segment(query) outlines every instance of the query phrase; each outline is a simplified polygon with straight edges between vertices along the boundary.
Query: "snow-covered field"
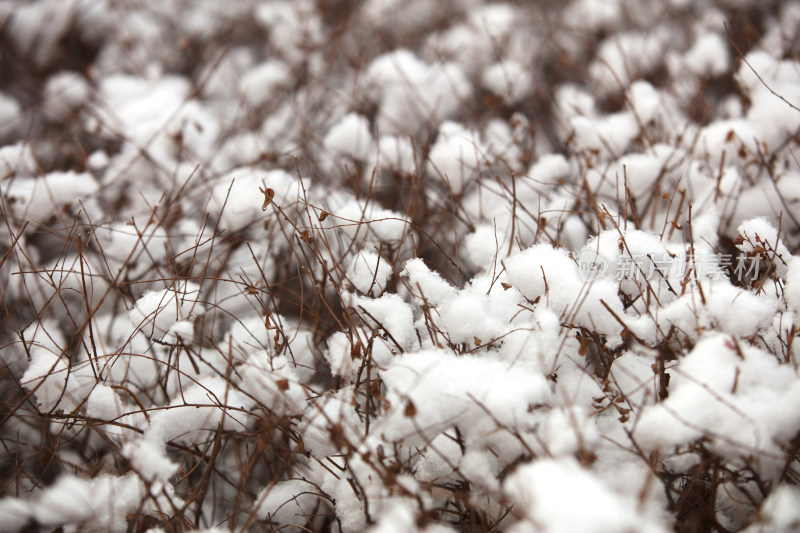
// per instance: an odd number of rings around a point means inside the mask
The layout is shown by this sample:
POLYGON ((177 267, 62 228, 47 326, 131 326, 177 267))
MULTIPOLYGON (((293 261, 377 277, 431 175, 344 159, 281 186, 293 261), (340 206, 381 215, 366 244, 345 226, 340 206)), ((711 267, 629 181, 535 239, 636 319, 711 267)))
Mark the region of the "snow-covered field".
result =
POLYGON ((384 533, 466 531, 525 533, 709 531, 787 532, 800 530, 800 257, 800 130, 800 2, 749 0, 576 0, 562 1, 402 0, 6 0, 0 2, 0 466, 0 531, 370 531, 384 533))

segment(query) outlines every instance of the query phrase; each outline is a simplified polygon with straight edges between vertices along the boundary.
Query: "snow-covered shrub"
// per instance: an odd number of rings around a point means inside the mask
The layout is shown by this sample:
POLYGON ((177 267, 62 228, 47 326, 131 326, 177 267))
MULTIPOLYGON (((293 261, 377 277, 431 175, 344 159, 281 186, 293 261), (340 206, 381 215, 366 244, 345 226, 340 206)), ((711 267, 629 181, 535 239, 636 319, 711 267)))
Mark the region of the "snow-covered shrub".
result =
POLYGON ((800 82, 797 39, 800 11, 796 2, 577 0, 567 2, 280 0, 126 2, 74 0, 0 1, 0 169, 0 473, 0 531, 367 531, 387 533, 465 531, 551 532, 796 531, 799 523, 800 335, 800 82))

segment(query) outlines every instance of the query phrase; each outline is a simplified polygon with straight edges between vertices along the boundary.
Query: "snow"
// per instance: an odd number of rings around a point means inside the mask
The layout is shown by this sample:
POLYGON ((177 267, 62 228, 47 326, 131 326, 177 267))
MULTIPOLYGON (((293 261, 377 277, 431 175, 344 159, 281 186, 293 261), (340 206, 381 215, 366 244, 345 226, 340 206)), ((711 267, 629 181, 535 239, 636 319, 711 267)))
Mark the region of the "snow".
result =
POLYGON ((387 341, 400 350, 411 350, 417 343, 412 321, 413 315, 411 307, 401 298, 395 294, 388 293, 378 298, 371 298, 352 295, 348 298, 347 304, 369 324, 374 328, 378 329, 387 335, 387 341))
POLYGON ((505 481, 503 487, 505 492, 529 522, 529 527, 540 527, 549 532, 591 531, 602 532, 612 532, 633 529, 640 531, 668 531, 641 518, 635 511, 635 502, 628 502, 613 493, 594 476, 573 460, 540 459, 517 469, 505 481))
POLYGON ((712 77, 721 75, 728 71, 730 67, 730 57, 727 41, 720 35, 713 33, 709 33, 701 36, 696 40, 686 54, 685 59, 687 68, 696 75, 712 77))
POLYGON ((579 279, 577 266, 565 250, 555 248, 547 244, 539 244, 532 247, 510 258, 504 262, 509 283, 520 292, 529 301, 544 301, 547 306, 562 317, 571 316, 577 323, 597 330, 610 336, 609 343, 617 343, 620 332, 620 326, 604 307, 603 302, 619 316, 623 316, 622 307, 618 295, 619 287, 607 279, 598 279, 588 285, 579 279), (576 305, 576 298, 579 294, 581 305, 576 305))
POLYGON ((428 156, 428 165, 431 173, 439 178, 445 187, 457 195, 461 193, 477 178, 483 164, 485 150, 469 131, 460 124, 453 122, 444 122, 440 127, 437 139, 428 156))
POLYGON ((788 265, 785 277, 786 282, 785 286, 784 295, 788 307, 795 313, 800 313, 800 259, 792 258, 788 265))
POLYGON ((404 266, 403 276, 408 279, 409 289, 412 293, 416 294, 421 298, 434 305, 438 305, 450 299, 456 295, 456 289, 446 282, 437 272, 430 270, 421 258, 414 258, 406 262, 404 266))
POLYGON ((93 512, 92 502, 94 498, 90 484, 71 475, 62 475, 55 484, 47 488, 42 494, 36 507, 35 518, 38 522, 46 526, 52 526, 65 523, 79 523, 88 519, 93 512))
POLYGON ((756 348, 740 345, 728 335, 712 334, 698 342, 693 351, 686 356, 674 373, 670 396, 666 401, 645 410, 637 427, 638 441, 645 449, 662 449, 689 442, 704 436, 711 440, 710 446, 726 457, 753 454, 760 458, 754 464, 768 472, 776 466, 770 456, 779 444, 791 438, 787 429, 798 423, 797 415, 789 410, 776 409, 775 406, 790 405, 796 401, 800 392, 793 369, 785 365, 781 365, 769 354, 756 348))
POLYGON ((152 415, 149 431, 150 438, 163 442, 175 440, 186 443, 195 443, 210 431, 242 428, 247 416, 240 411, 249 403, 241 392, 230 387, 221 377, 209 377, 200 382, 185 386, 180 394, 173 398, 168 407, 152 415))
POLYGON ((7 497, 0 500, 0 531, 7 533, 15 533, 23 528, 31 516, 32 512, 31 506, 23 500, 15 498, 7 497))
POLYGON ((458 357, 440 350, 429 350, 403 356, 381 375, 389 390, 388 400, 396 408, 381 422, 379 435, 390 441, 417 441, 434 437, 451 426, 458 426, 464 433, 479 438, 495 421, 512 428, 524 421, 527 405, 541 403, 549 397, 549 390, 542 375, 518 371, 510 377, 505 370, 505 364, 468 355, 458 357), (436 409, 417 409, 415 415, 408 415, 408 403, 416 406, 437 405, 436 409), (463 402, 459 392, 463 387, 469 391, 468 402, 463 402), (496 386, 503 382, 502 389, 496 386))
POLYGON ((75 113, 78 109, 90 95, 90 87, 86 79, 76 72, 65 71, 56 74, 48 78, 44 91, 45 102, 44 107, 45 112, 56 120, 68 118, 71 113, 75 113))
POLYGON ((255 10, 255 21, 269 31, 269 45, 279 52, 290 65, 303 61, 309 48, 321 45, 325 32, 312 0, 279 0, 270 2, 260 3, 255 10))
POLYGON ((481 224, 471 233, 465 237, 464 241, 465 255, 472 265, 481 268, 487 268, 496 263, 499 253, 499 240, 496 234, 495 228, 485 224, 481 224))
POLYGON ((399 213, 378 207, 373 204, 366 204, 362 201, 352 199, 348 199, 341 205, 330 206, 331 216, 327 218, 351 240, 363 241, 365 247, 372 243, 379 245, 382 242, 393 244, 399 243, 410 231, 406 217, 399 213))
MULTIPOLYGON (((238 168, 219 178, 211 193, 211 198, 209 204, 209 211, 219 216, 221 224, 229 231, 235 231, 245 229, 263 216, 264 194, 260 193, 260 189, 272 189, 274 193, 271 203, 283 208, 289 208, 288 203, 296 200, 305 185, 285 171, 281 170, 266 171, 250 168, 238 168)), ((273 210, 275 206, 266 206, 273 210)))
MULTIPOLYGON (((148 291, 138 300, 129 314, 132 323, 149 338, 164 339, 162 338, 174 339, 179 335, 187 333, 184 321, 194 316, 202 315, 204 310, 198 299, 200 288, 198 284, 187 282, 173 289, 165 289, 161 291, 148 291)), ((191 338, 191 324, 187 336, 187 340, 191 338)))
POLYGON ((105 385, 96 385, 89 396, 87 406, 87 413, 90 417, 108 421, 112 421, 118 418, 121 414, 122 409, 120 398, 112 388, 105 385))
POLYGON ((388 168, 404 174, 410 174, 414 172, 416 165, 414 148, 409 137, 386 135, 381 135, 378 141, 378 166, 382 168, 388 168))
POLYGON ((629 104, 639 120, 644 124, 648 124, 657 117, 662 108, 663 104, 661 96, 656 88, 646 81, 640 80, 631 84, 627 95, 629 104))
POLYGON ((0 147, 0 167, 4 178, 12 175, 29 176, 35 174, 37 169, 35 158, 31 145, 25 142, 20 142, 15 144, 11 144, 0 147))
POLYGON ((256 498, 257 506, 256 514, 262 519, 270 522, 276 526, 283 526, 301 524, 305 522, 306 518, 313 513, 317 505, 318 499, 315 486, 304 480, 285 480, 264 488, 256 498))
POLYGON ((800 499, 800 492, 794 487, 783 484, 774 489, 765 501, 762 508, 763 514, 759 522, 745 529, 745 533, 752 533, 764 531, 771 531, 783 533, 794 530, 800 520, 797 504, 800 499))
POLYGON ((452 118, 458 110, 462 101, 469 97, 471 92, 470 85, 460 68, 456 65, 447 63, 430 65, 423 62, 408 50, 399 50, 375 58, 367 68, 367 86, 378 102, 379 110, 376 122, 378 130, 381 134, 396 134, 413 133, 433 120, 452 118))
POLYGON ((348 155, 358 160, 365 160, 372 152, 374 143, 367 118, 354 113, 349 113, 330 128, 323 141, 323 145, 329 149, 344 154, 348 155))
POLYGON ((58 216, 65 206, 71 209, 78 207, 81 200, 85 200, 96 194, 99 188, 98 184, 90 174, 68 171, 50 173, 41 178, 19 178, 12 180, 8 186, 4 188, 4 199, 10 207, 12 215, 20 220, 28 219, 44 223, 52 216, 58 216))
POLYGON ((780 231, 776 228, 764 217, 759 217, 752 219, 746 220, 737 227, 738 233, 742 238, 741 244, 737 244, 737 248, 746 254, 753 254, 758 253, 765 254, 764 260, 769 262, 777 275, 782 278, 787 272, 787 264, 792 255, 780 239, 780 231))
POLYGON ((574 25, 589 31, 593 31, 611 28, 619 22, 622 11, 621 3, 617 0, 613 0, 605 2, 597 2, 593 0, 574 0, 567 5, 566 12, 569 21, 573 21, 574 25))
POLYGON ((11 96, 4 93, 0 92, 0 138, 13 133, 21 127, 22 111, 20 104, 11 96))
POLYGON ((312 456, 319 459, 338 454, 352 446, 356 446, 362 439, 363 431, 362 425, 352 403, 352 390, 347 387, 332 395, 309 404, 299 430, 303 438, 304 446, 312 456), (339 437, 332 441, 329 436, 334 428, 339 437))
POLYGON ((545 185, 557 185, 562 180, 566 179, 571 174, 571 169, 568 161, 562 154, 544 154, 532 165, 528 171, 528 175, 536 184, 545 185))
POLYGON ((388 278, 392 275, 393 271, 391 266, 377 253, 364 251, 355 256, 352 261, 348 270, 348 278, 355 288, 361 293, 367 295, 373 293, 379 293, 383 291, 386 286, 388 278))
POLYGON ((778 146, 789 135, 793 134, 800 125, 800 113, 795 102, 793 109, 791 101, 795 100, 793 91, 798 81, 798 66, 796 61, 787 60, 779 61, 763 52, 755 51, 745 57, 746 61, 742 61, 736 74, 736 78, 752 102, 747 114, 747 119, 757 130, 761 141, 766 144, 768 148, 778 146), (774 93, 782 96, 783 98, 775 97, 774 93))
POLYGON ((57 409, 69 412, 78 406, 88 395, 93 377, 90 371, 84 367, 76 371, 70 371, 67 362, 61 355, 67 342, 61 335, 51 336, 59 330, 55 324, 45 322, 42 328, 31 326, 23 332, 30 359, 30 364, 20 379, 20 383, 35 396, 39 408, 44 412, 50 412, 57 409))
POLYGON ((513 59, 508 59, 492 65, 485 70, 482 77, 482 86, 488 90, 501 97, 510 104, 518 103, 530 95, 533 89, 533 81, 530 73, 524 65, 513 59))
POLYGON ((122 454, 130 461, 131 467, 143 480, 150 482, 157 480, 166 480, 172 476, 178 470, 178 465, 172 462, 166 455, 162 445, 147 439, 140 440, 126 443, 123 448, 122 454))
POLYGON ((240 81, 240 89, 243 99, 249 106, 256 107, 265 105, 276 99, 280 91, 288 87, 290 76, 290 71, 284 63, 276 60, 271 60, 255 66, 247 71, 240 81))
POLYGON ((614 90, 625 87, 631 82, 649 73, 657 67, 665 37, 658 31, 645 33, 641 32, 627 31, 614 34, 601 43, 596 59, 590 66, 590 74, 594 82, 599 86, 600 90, 614 90))
POLYGON ((743 0, 648 2, 575 0, 552 2, 377 0, 358 2, 299 0, 120 2, 0 0, 0 21, 5 29, 0 100, 0 377, 6 408, 0 442, 13 465, 0 497, 0 531, 240 531, 250 528, 435 533, 466 528, 520 532, 709 530, 794 532, 800 519, 796 486, 800 352, 800 164, 798 158, 800 67, 796 44, 800 7, 743 0))
POLYGON ((287 359, 282 356, 272 357, 270 361, 266 362, 261 354, 256 353, 248 358, 245 364, 240 370, 242 376, 241 389, 277 416, 288 415, 297 416, 302 413, 305 407, 306 394, 301 385, 297 373, 287 359))

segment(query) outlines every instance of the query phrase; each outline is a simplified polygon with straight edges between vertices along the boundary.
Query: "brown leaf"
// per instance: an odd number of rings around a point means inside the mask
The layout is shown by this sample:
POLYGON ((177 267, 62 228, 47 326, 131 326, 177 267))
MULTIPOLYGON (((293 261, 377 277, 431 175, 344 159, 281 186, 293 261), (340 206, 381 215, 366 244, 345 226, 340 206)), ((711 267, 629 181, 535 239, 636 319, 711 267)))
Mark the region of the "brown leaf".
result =
POLYGON ((301 233, 300 239, 305 242, 309 244, 313 243, 314 239, 314 237, 307 231, 309 230, 303 230, 301 233))
POLYGON ((361 359, 363 348, 363 343, 359 339, 354 346, 352 348, 350 354, 352 359, 354 360, 361 359))
POLYGON ((275 195, 274 190, 270 188, 260 189, 264 196, 264 201, 262 205, 262 211, 266 209, 272 201, 275 195))

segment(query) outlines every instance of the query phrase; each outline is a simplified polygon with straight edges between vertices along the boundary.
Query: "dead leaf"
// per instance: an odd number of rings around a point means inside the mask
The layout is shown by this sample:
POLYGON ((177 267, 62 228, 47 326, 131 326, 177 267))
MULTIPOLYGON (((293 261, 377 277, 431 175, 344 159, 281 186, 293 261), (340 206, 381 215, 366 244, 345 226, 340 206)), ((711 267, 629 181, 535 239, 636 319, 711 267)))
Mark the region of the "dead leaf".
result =
POLYGON ((262 211, 266 209, 273 200, 275 194, 273 189, 269 188, 264 189, 260 187, 260 191, 264 194, 264 201, 262 205, 262 211))

